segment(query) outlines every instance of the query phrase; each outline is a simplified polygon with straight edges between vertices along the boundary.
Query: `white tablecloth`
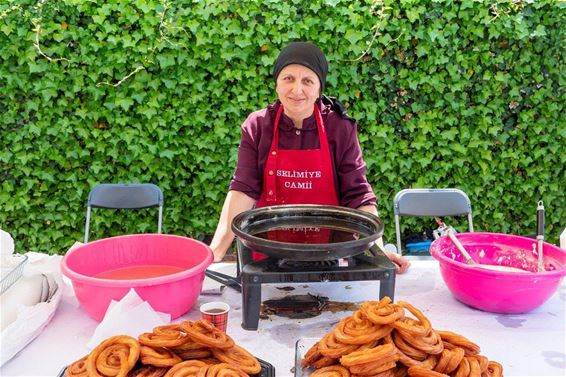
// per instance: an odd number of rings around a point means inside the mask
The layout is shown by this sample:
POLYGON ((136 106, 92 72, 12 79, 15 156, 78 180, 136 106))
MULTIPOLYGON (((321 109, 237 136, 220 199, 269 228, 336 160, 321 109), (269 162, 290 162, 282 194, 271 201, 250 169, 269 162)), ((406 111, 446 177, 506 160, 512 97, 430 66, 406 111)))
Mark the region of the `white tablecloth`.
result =
MULTIPOLYGON (((482 354, 504 365, 505 376, 566 376, 566 285, 564 281, 551 299, 534 311, 526 314, 506 315, 483 312, 467 307, 453 298, 442 281, 436 261, 420 261, 414 261, 409 273, 397 276, 395 300, 406 300, 423 311, 435 328, 457 332, 481 345, 482 354)), ((320 337, 335 325, 339 319, 351 314, 347 312, 330 313, 326 312, 317 317, 303 320, 291 320, 275 316, 260 321, 258 331, 246 331, 241 328, 241 295, 228 287, 219 297, 201 296, 191 311, 175 321, 199 319, 198 307, 203 303, 218 300, 228 302, 232 307, 228 331, 235 341, 257 356, 271 363, 276 369, 276 376, 293 376, 295 344, 299 338, 320 337)), ((52 321, 36 339, 0 369, 0 376, 54 376, 66 365, 88 353, 86 345, 98 323, 81 310, 73 295, 66 295, 62 301, 52 321)), ((376 282, 296 284, 293 291, 285 291, 266 285, 262 291, 263 299, 276 298, 289 294, 314 293, 322 294, 334 301, 358 302, 378 298, 379 286, 376 282)), ((215 264, 212 268, 225 272, 233 271, 233 265, 215 264)), ((205 279, 205 290, 218 284, 205 279)))

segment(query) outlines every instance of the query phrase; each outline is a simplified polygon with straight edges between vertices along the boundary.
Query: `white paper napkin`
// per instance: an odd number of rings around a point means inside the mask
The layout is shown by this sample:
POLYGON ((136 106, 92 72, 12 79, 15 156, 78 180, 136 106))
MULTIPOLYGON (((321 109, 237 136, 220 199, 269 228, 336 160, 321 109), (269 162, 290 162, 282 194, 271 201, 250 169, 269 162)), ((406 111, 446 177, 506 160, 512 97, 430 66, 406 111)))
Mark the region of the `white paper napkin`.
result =
POLYGON ((133 288, 118 302, 113 300, 110 304, 103 319, 96 329, 87 346, 91 350, 107 338, 117 335, 128 335, 136 338, 142 333, 147 332, 151 332, 154 327, 170 323, 171 318, 170 314, 155 311, 148 302, 142 300, 133 288))
POLYGON ((59 271, 59 267, 62 257, 58 255, 51 256, 43 253, 27 252, 28 262, 24 268, 23 277, 6 291, 1 297, 2 319, 6 316, 13 317, 0 332, 0 366, 9 360, 40 334, 47 325, 55 313, 63 295, 62 281, 59 271), (32 292, 30 285, 18 284, 26 279, 32 279, 42 276, 38 281, 43 282, 38 289, 36 302, 29 301, 25 295, 32 292))

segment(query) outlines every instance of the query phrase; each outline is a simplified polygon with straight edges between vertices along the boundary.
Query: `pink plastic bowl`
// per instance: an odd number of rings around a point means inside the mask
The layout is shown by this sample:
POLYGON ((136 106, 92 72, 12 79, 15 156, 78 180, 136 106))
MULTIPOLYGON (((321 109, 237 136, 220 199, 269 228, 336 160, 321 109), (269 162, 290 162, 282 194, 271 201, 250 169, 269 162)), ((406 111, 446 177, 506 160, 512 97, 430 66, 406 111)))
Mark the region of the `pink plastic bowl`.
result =
POLYGON ((171 314, 172 320, 189 311, 200 294, 204 277, 204 271, 212 263, 213 257, 211 249, 203 243, 196 240, 180 236, 157 234, 140 234, 114 237, 91 242, 70 251, 63 257, 61 265, 62 273, 71 280, 78 301, 91 317, 99 321, 103 318, 111 300, 120 301, 133 287, 141 298, 149 303, 154 310, 171 314), (113 270, 135 266, 162 266, 169 268, 182 267, 182 271, 156 277, 121 280, 94 277, 98 274, 113 270))
POLYGON ((456 235, 476 263, 497 265, 520 268, 530 271, 526 273, 517 273, 488 270, 467 265, 463 257, 449 238, 445 236, 434 241, 430 248, 431 255, 439 261, 442 278, 454 296, 463 303, 481 310, 499 313, 521 313, 530 311, 541 305, 553 295, 566 272, 566 251, 545 242, 543 249, 545 272, 537 272, 537 253, 533 251, 533 244, 537 241, 524 237, 493 233, 461 233, 456 235))

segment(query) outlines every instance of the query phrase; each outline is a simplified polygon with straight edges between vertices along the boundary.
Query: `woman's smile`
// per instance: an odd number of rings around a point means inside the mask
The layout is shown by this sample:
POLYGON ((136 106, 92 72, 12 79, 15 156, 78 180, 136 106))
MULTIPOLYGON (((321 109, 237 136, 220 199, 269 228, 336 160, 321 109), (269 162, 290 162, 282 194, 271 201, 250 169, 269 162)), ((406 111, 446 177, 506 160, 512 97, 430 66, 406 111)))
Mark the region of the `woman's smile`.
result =
POLYGON ((288 97, 288 98, 290 101, 299 103, 306 100, 304 99, 306 98, 298 98, 288 97))

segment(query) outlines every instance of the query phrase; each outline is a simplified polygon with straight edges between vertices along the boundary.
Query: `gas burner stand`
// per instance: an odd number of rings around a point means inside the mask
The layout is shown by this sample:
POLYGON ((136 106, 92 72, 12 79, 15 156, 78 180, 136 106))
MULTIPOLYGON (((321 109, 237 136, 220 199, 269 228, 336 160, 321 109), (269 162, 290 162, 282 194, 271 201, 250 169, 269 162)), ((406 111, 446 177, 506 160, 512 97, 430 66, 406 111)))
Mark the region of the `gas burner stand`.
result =
POLYGON ((268 258, 254 263, 251 258, 251 250, 238 241, 239 265, 243 266, 240 274, 242 289, 242 307, 243 312, 242 327, 247 330, 257 330, 259 321, 261 299, 261 284, 323 282, 366 281, 380 281, 379 299, 388 296, 393 300, 395 285, 395 265, 382 253, 372 256, 361 254, 346 259, 348 265, 317 265, 317 264, 301 266, 291 271, 288 266, 282 266, 276 258, 268 258))

